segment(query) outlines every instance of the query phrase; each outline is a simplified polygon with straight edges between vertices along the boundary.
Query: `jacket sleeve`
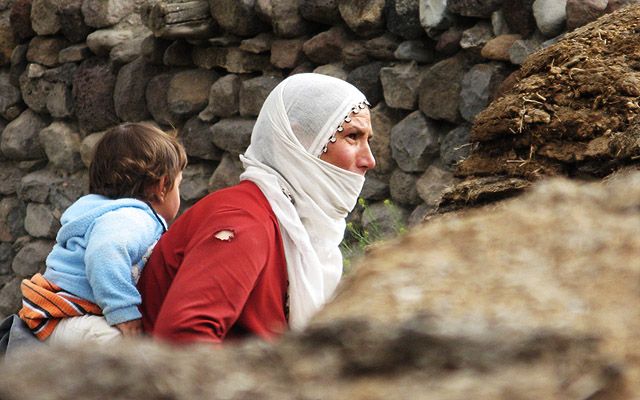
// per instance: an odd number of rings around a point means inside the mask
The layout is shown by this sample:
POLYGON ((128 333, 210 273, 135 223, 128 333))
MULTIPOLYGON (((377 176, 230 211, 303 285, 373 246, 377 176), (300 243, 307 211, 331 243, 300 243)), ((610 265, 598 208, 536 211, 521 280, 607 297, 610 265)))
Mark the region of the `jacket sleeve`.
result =
POLYGON ((137 307, 141 302, 141 297, 135 285, 132 275, 132 265, 137 262, 156 239, 155 224, 143 210, 131 208, 123 208, 105 214, 96 220, 89 239, 85 255, 86 274, 93 292, 96 303, 102 310, 107 322, 111 325, 136 319, 142 317, 137 307))
POLYGON ((237 210, 228 213, 212 226, 207 226, 204 235, 193 235, 203 238, 186 250, 184 257, 159 311, 153 331, 154 336, 177 342, 221 342, 239 317, 257 281, 265 267, 270 249, 273 245, 267 227, 242 210, 237 210))

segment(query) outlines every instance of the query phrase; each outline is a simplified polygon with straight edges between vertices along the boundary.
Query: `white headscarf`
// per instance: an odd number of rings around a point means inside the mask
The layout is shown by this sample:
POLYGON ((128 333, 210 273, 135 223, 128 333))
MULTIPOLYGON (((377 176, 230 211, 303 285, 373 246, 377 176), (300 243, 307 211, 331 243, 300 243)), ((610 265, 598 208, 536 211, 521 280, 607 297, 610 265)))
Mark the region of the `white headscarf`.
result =
POLYGON ((333 294, 342 274, 342 256, 338 247, 344 236, 345 218, 354 207, 364 182, 364 177, 328 163, 319 158, 323 148, 354 107, 366 100, 364 94, 350 84, 339 79, 319 74, 306 73, 294 75, 284 80, 270 93, 262 107, 253 130, 250 145, 241 159, 246 170, 239 179, 255 182, 267 199, 280 224, 285 252, 289 282, 289 326, 295 330, 303 329, 309 320, 328 300, 333 294))

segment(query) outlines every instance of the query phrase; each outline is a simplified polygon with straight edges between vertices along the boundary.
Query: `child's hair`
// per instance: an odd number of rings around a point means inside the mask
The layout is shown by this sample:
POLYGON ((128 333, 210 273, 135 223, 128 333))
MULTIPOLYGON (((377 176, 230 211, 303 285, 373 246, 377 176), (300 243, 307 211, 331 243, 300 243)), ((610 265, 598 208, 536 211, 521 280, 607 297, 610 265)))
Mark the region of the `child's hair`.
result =
POLYGON ((168 177, 165 184, 164 191, 170 191, 179 173, 186 167, 187 157, 183 147, 176 138, 147 123, 123 123, 108 130, 98 142, 94 150, 94 156, 89 168, 90 193, 103 195, 113 199, 129 197, 147 201, 151 200, 149 190, 154 185, 158 183, 164 176, 168 177))

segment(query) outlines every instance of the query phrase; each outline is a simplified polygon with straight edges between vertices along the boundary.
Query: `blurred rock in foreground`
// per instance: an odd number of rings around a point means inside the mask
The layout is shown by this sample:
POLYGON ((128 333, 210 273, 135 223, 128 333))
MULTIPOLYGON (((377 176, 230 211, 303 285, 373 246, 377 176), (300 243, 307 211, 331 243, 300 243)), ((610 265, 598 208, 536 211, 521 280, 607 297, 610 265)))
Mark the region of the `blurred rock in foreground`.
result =
POLYGON ((640 205, 640 172, 627 172, 600 183, 583 184, 558 178, 540 184, 525 196, 488 207, 436 217, 401 238, 375 248, 344 281, 335 300, 318 315, 306 332, 287 335, 274 345, 252 341, 216 349, 204 347, 170 348, 147 342, 104 348, 81 347, 29 353, 0 366, 0 399, 34 399, 314 399, 426 399, 525 400, 532 399, 621 400, 640 398, 640 205))

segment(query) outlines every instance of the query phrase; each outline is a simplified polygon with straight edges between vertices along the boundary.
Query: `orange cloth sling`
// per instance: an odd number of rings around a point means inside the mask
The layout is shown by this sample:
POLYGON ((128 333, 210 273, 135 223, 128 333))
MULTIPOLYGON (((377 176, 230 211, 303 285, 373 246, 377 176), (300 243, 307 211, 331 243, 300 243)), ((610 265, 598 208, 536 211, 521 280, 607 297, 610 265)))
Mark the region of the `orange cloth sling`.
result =
POLYGON ((18 314, 38 339, 45 340, 53 331, 60 320, 64 318, 80 316, 88 314, 95 315, 102 315, 102 310, 95 304, 64 291, 59 287, 46 279, 40 273, 36 273, 30 280, 24 279, 21 284, 21 290, 23 297, 22 301, 23 305, 18 314))

